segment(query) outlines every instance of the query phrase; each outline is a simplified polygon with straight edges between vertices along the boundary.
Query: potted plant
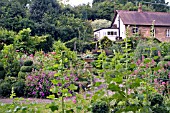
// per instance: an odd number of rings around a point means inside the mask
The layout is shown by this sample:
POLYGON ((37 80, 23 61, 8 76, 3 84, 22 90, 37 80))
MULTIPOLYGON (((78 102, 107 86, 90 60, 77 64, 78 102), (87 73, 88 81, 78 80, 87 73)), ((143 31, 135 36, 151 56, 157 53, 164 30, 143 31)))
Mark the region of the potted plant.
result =
POLYGON ((92 54, 88 54, 86 55, 82 58, 86 61, 85 62, 89 63, 93 61, 94 59, 94 58, 92 54))

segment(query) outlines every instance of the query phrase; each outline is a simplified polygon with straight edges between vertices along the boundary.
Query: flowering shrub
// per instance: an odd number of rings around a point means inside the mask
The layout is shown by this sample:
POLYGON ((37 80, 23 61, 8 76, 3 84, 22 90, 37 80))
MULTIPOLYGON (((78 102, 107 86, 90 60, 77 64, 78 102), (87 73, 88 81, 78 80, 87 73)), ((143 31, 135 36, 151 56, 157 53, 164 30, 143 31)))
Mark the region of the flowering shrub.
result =
POLYGON ((54 77, 55 72, 54 71, 50 72, 52 71, 46 71, 41 70, 37 71, 34 71, 29 74, 26 78, 26 82, 25 80, 26 86, 26 92, 24 92, 28 95, 26 96, 39 97, 44 98, 50 94, 50 89, 52 85, 51 79, 55 78, 54 77))

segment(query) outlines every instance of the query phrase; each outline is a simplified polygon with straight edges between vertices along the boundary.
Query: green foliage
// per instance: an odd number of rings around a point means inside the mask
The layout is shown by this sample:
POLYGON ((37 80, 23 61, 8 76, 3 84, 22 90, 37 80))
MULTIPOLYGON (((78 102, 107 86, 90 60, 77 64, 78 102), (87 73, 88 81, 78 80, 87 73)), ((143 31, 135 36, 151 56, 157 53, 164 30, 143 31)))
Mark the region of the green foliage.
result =
POLYGON ((96 30, 102 28, 106 28, 110 27, 111 23, 112 22, 105 19, 97 19, 91 22, 91 23, 93 30, 96 30))
POLYGON ((31 72, 32 70, 32 66, 22 66, 20 70, 22 72, 31 72))
POLYGON ((74 38, 71 40, 66 42, 65 45, 67 48, 71 48, 69 49, 73 51, 74 50, 75 50, 79 52, 83 52, 84 53, 89 50, 89 51, 93 49, 94 48, 94 44, 93 46, 91 42, 86 42, 82 40, 76 39, 78 38, 74 38))
POLYGON ((4 42, 3 43, 3 44, 7 44, 8 45, 13 43, 15 35, 15 32, 6 30, 7 29, 0 28, 0 43, 4 42))
POLYGON ((142 57, 142 55, 146 57, 151 57, 158 56, 158 51, 161 51, 160 47, 158 43, 154 43, 152 40, 152 39, 148 41, 140 40, 134 52, 135 56, 135 60, 141 59, 142 57))
POLYGON ((156 104, 161 105, 163 104, 163 99, 162 95, 158 94, 155 94, 154 96, 153 94, 150 100, 151 102, 151 106, 155 106, 156 104))
POLYGON ((5 71, 4 70, 0 70, 0 79, 4 79, 5 77, 5 71))
POLYGON ((27 74, 28 73, 22 72, 20 71, 18 74, 18 78, 21 79, 25 79, 25 78, 27 74))
POLYGON ((17 97, 19 97, 24 96, 25 82, 24 80, 20 79, 18 80, 12 85, 14 89, 14 91, 17 97))
POLYGON ((61 15, 56 22, 56 23, 58 34, 59 39, 64 42, 68 41, 76 37, 80 40, 83 40, 86 41, 93 37, 92 36, 93 31, 89 21, 85 21, 78 18, 75 18, 74 15, 61 15))
POLYGON ((27 60, 24 62, 24 66, 32 66, 33 65, 33 61, 31 60, 27 60))
POLYGON ((0 62, 0 79, 4 79, 5 77, 5 71, 3 65, 4 64, 0 62))
POLYGON ((10 83, 8 82, 4 82, 0 84, 0 97, 9 97, 11 92, 11 88, 12 88, 10 83))
POLYGON ((4 65, 4 69, 6 73, 6 76, 11 76, 16 77, 20 69, 20 65, 18 59, 17 61, 18 55, 16 52, 15 48, 11 43, 10 45, 6 46, 8 45, 4 45, 4 47, 2 51, 0 52, 2 52, 2 56, 4 56, 0 59, 1 63, 2 61, 4 65))
POLYGON ((99 101, 92 104, 92 113, 109 113, 109 107, 107 103, 108 102, 103 101, 99 101))
POLYGON ((20 30, 18 34, 15 38, 15 42, 14 44, 16 48, 16 50, 19 50, 20 52, 29 54, 34 53, 36 49, 35 47, 39 45, 40 43, 45 42, 46 42, 46 38, 49 36, 30 36, 31 30, 32 29, 28 28, 26 29, 20 30))

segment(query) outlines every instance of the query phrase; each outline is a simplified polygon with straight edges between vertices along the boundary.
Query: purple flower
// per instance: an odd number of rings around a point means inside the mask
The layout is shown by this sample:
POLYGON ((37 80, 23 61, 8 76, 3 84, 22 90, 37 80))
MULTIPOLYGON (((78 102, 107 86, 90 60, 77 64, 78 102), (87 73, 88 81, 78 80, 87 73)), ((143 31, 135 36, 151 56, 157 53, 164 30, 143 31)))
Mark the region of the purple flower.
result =
POLYGON ((76 77, 75 80, 76 81, 79 79, 76 77))

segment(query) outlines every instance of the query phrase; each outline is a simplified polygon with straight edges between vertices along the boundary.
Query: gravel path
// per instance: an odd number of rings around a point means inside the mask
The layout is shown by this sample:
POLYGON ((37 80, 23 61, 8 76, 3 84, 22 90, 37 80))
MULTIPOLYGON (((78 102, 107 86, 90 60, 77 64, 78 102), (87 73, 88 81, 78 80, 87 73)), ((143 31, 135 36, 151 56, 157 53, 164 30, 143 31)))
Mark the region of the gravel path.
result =
MULTIPOLYGON (((22 98, 24 99, 20 98, 22 99, 18 102, 23 103, 50 103, 54 100, 44 99, 30 98, 22 98)), ((3 99, 0 98, 0 103, 3 103, 8 104, 12 103, 14 99, 7 98, 3 99)))

